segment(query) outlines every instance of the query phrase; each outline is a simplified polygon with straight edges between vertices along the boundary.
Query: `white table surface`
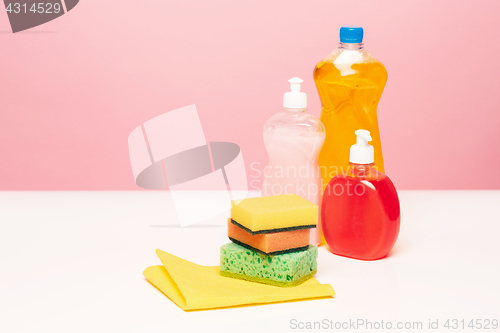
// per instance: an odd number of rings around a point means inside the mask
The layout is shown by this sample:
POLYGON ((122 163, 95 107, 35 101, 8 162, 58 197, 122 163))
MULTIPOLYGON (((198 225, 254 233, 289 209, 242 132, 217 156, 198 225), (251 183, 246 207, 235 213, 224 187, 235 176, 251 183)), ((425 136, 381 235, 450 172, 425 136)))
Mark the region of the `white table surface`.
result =
MULTIPOLYGON (((465 320, 465 329, 472 319, 500 319, 500 191, 401 191, 402 221, 399 239, 389 258, 373 262, 365 262, 335 256, 324 247, 320 248, 317 279, 323 283, 330 283, 337 293, 335 298, 312 301, 296 302, 185 313, 144 279, 142 272, 146 267, 160 263, 154 252, 158 248, 198 264, 218 265, 220 245, 228 242, 224 216, 212 219, 202 226, 181 228, 177 223, 169 192, 163 191, 137 191, 133 192, 0 192, 0 332, 162 332, 215 331, 221 332, 312 331, 293 329, 294 325, 327 321, 331 324, 362 320, 387 324, 422 322, 425 331, 430 321, 438 320, 439 328, 448 331, 459 331, 442 327, 447 319, 465 320)), ((367 327, 359 325, 357 332, 367 327)))

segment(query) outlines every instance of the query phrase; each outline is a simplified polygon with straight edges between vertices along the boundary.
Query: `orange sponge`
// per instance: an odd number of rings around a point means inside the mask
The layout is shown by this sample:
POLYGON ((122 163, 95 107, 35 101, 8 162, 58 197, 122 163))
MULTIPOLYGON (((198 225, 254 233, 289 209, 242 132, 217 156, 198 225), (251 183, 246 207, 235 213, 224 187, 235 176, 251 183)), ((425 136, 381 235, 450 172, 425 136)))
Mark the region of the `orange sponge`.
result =
POLYGON ((300 229, 296 230, 261 234, 252 234, 232 223, 231 219, 228 219, 228 235, 231 241, 242 246, 249 248, 268 255, 272 255, 281 254, 305 250, 308 248, 310 236, 310 229, 300 229))

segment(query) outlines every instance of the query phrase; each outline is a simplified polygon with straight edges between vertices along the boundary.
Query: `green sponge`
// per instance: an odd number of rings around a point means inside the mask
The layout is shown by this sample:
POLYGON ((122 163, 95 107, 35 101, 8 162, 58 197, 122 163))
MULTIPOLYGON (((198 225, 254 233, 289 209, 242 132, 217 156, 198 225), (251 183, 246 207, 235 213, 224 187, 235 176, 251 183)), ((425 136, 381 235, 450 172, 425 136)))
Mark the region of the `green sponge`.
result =
POLYGON ((280 286, 286 287, 298 285, 312 277, 317 271, 317 260, 318 250, 316 246, 309 246, 307 250, 298 252, 275 255, 267 255, 257 252, 234 243, 230 243, 221 247, 220 254, 220 273, 224 276, 280 286))

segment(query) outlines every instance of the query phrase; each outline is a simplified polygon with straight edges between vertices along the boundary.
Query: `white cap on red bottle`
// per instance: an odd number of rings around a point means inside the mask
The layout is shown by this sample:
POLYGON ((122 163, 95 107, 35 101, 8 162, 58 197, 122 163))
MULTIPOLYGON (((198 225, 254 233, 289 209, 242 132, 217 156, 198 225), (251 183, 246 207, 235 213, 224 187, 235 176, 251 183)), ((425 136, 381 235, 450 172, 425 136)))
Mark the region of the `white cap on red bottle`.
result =
POLYGON ((368 142, 373 140, 372 139, 369 131, 360 129, 355 132, 356 136, 357 136, 357 140, 356 144, 351 146, 350 151, 350 157, 349 162, 356 164, 369 164, 374 163, 374 150, 373 146, 369 145, 368 142))
POLYGON ((287 92, 284 94, 283 105, 284 108, 289 108, 302 109, 307 107, 307 94, 300 91, 303 80, 297 77, 295 77, 287 81, 290 83, 290 92, 287 92))

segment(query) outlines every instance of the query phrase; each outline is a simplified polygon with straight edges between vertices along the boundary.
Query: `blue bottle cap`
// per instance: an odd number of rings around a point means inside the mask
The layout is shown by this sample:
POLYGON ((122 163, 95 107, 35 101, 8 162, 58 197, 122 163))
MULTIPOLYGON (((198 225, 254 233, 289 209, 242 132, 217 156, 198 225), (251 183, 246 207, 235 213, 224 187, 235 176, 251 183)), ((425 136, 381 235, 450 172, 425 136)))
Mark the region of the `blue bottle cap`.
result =
POLYGON ((358 26, 344 26, 340 28, 340 41, 343 43, 362 43, 363 39, 363 28, 358 26))

